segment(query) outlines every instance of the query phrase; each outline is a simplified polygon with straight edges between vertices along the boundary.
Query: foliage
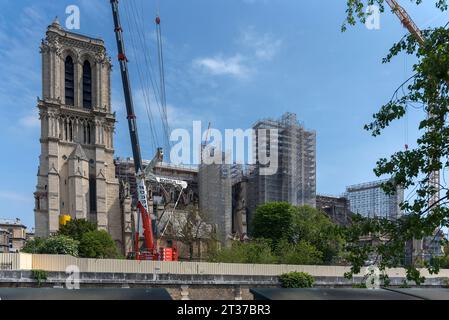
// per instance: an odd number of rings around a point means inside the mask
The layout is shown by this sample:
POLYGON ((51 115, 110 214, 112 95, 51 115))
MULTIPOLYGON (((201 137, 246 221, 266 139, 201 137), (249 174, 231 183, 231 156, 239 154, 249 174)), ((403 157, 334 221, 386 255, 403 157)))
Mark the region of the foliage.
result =
POLYGON ((234 242, 231 247, 221 249, 211 256, 211 261, 237 263, 270 263, 293 264, 330 264, 339 256, 343 245, 340 231, 325 214, 314 208, 308 206, 296 207, 284 202, 273 202, 258 206, 253 222, 253 232, 254 240, 246 243, 234 242))
POLYGON ((192 206, 191 208, 187 208, 187 213, 185 217, 182 221, 178 221, 178 226, 180 223, 180 227, 174 228, 172 229, 176 234, 176 238, 181 242, 187 246, 189 250, 189 259, 192 260, 194 256, 194 247, 196 243, 198 247, 198 256, 200 256, 201 246, 201 242, 205 243, 209 241, 209 247, 213 249, 213 243, 217 241, 216 236, 214 229, 210 224, 206 223, 206 216, 202 212, 192 206))
POLYGON ((272 202, 258 206, 253 221, 252 235, 256 238, 270 239, 275 250, 279 242, 282 242, 284 248, 286 248, 285 241, 292 247, 285 251, 289 253, 288 258, 299 261, 304 261, 304 264, 310 264, 312 261, 327 264, 333 262, 340 254, 343 246, 342 239, 339 228, 322 212, 310 206, 293 206, 285 202, 272 202), (305 251, 312 254, 310 258, 306 260, 305 251))
POLYGON ((79 242, 69 237, 61 235, 56 235, 45 239, 37 238, 33 240, 29 240, 26 244, 22 250, 22 252, 28 253, 41 254, 56 254, 78 256, 78 248, 79 242))
POLYGON ((276 255, 278 258, 278 263, 283 264, 310 265, 317 265, 323 263, 323 253, 314 246, 308 242, 303 240, 296 244, 291 244, 284 239, 277 244, 276 251, 276 255))
POLYGON ((271 241, 267 240, 262 240, 260 239, 245 243, 239 242, 233 242, 230 248, 223 248, 214 255, 210 257, 211 262, 237 263, 260 264, 269 264, 276 263, 277 259, 273 254, 271 248, 271 241))
POLYGON ((120 257, 115 243, 115 242, 107 232, 103 230, 94 230, 83 234, 79 247, 80 256, 86 258, 97 258, 104 259, 111 258, 111 259, 120 257))
POLYGON ((444 248, 444 254, 443 256, 439 258, 439 263, 441 268, 448 269, 449 269, 449 242, 446 241, 443 248, 444 248))
POLYGON ((302 272, 290 272, 288 273, 282 274, 279 278, 282 287, 287 288, 309 288, 313 287, 314 282, 314 278, 310 274, 302 272))
MULTIPOLYGON (((347 27, 347 24, 352 25, 356 25, 357 21, 365 23, 366 19, 368 16, 366 8, 370 5, 378 5, 381 13, 385 11, 386 0, 347 0, 347 7, 346 12, 347 16, 345 21, 342 26, 342 31, 346 31, 347 27)), ((447 4, 447 0, 433 0, 436 1, 436 7, 443 11, 447 10, 448 6, 447 4)), ((422 3, 422 0, 409 0, 417 4, 422 3)))
POLYGON ((78 256, 78 248, 79 242, 69 237, 64 236, 60 235, 56 235, 48 238, 44 241, 39 253, 44 254, 54 254, 67 255, 78 256))
POLYGON ((343 240, 341 236, 339 227, 332 222, 324 213, 310 206, 301 206, 297 207, 293 207, 293 224, 292 229, 293 229, 291 242, 296 243, 302 241, 306 241, 315 247, 318 251, 322 253, 322 263, 328 264, 333 262, 340 254, 341 249, 343 246, 343 240))
POLYGON ((84 219, 73 219, 75 220, 68 221, 66 225, 61 226, 59 231, 58 234, 67 236, 72 238, 80 242, 84 234, 91 231, 94 231, 98 228, 95 224, 88 221, 84 219))
POLYGON ((253 237, 258 238, 270 239, 274 245, 280 240, 284 238, 290 238, 292 235, 293 217, 294 215, 292 206, 286 202, 272 202, 260 205, 256 209, 252 224, 252 233, 253 237))
POLYGON ((31 275, 32 279, 36 280, 38 284, 38 286, 41 286, 42 283, 47 280, 47 272, 43 270, 31 270, 31 275))
POLYGON ((33 254, 39 254, 42 246, 45 241, 45 239, 37 237, 36 238, 28 240, 25 244, 21 251, 21 252, 33 254))
POLYGON ((105 231, 98 231, 94 224, 82 219, 76 219, 68 222, 66 225, 61 227, 57 235, 45 239, 41 238, 37 238, 27 241, 22 251, 26 253, 43 254, 56 254, 78 256, 88 258, 122 258, 119 253, 115 243, 109 234, 105 231))
MULTIPOLYGON (((430 182, 435 171, 444 170, 449 167, 449 125, 446 120, 449 109, 449 75, 449 31, 444 27, 422 31, 423 44, 413 35, 407 35, 392 47, 382 63, 388 63, 396 56, 402 53, 413 55, 416 59, 413 69, 414 74, 394 92, 393 96, 373 117, 373 121, 364 127, 375 136, 380 135, 390 124, 404 116, 410 110, 409 106, 420 106, 425 112, 417 130, 421 133, 414 148, 396 152, 388 158, 383 158, 378 161, 374 171, 377 176, 387 176, 392 177, 383 187, 386 193, 393 194, 398 186, 415 190, 413 196, 404 201, 400 207, 406 214, 397 220, 358 218, 354 220, 354 225, 346 230, 345 237, 347 242, 348 260, 352 264, 351 271, 346 276, 350 277, 359 272, 365 261, 372 255, 377 256, 376 262, 381 270, 402 265, 404 252, 404 243, 413 239, 421 239, 434 234, 435 230, 449 226, 449 189, 445 185, 440 185, 441 193, 440 195, 430 182), (359 238, 367 235, 373 237, 377 245, 367 246, 359 246, 359 238)), ((366 4, 384 4, 384 0, 347 0, 347 23, 352 25, 359 21, 364 22, 366 4)), ((417 261, 412 261, 411 265, 406 265, 408 280, 412 280, 419 285, 425 280, 420 274, 417 261)), ((432 259, 424 263, 430 273, 438 273, 440 266, 440 259, 432 259)), ((443 11, 447 9, 447 0, 436 0, 436 7, 443 11)), ((423 0, 410 0, 419 5, 423 0)))

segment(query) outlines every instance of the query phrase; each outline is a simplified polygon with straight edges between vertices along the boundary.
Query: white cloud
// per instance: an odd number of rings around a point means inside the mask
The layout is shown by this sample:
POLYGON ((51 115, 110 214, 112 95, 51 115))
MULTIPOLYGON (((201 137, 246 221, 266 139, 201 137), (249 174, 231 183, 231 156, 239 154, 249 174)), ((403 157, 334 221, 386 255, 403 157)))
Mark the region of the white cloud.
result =
POLYGON ((273 59, 276 54, 280 51, 282 44, 282 39, 275 38, 273 34, 269 33, 259 34, 255 31, 254 27, 249 27, 247 30, 243 31, 239 42, 244 46, 249 48, 254 51, 255 57, 259 59, 268 61, 273 59))
POLYGON ((194 65, 201 68, 206 71, 214 75, 228 75, 238 77, 240 78, 249 76, 250 70, 247 66, 243 64, 244 57, 239 54, 237 54, 232 57, 226 58, 221 56, 209 57, 202 58, 194 60, 194 65))
POLYGON ((212 75, 227 75, 239 78, 247 78, 257 70, 258 64, 272 60, 277 55, 281 48, 283 43, 282 39, 277 38, 271 33, 258 34, 253 27, 249 27, 243 31, 236 40, 240 50, 230 57, 225 57, 221 54, 210 57, 203 57, 194 60, 193 65, 212 75))

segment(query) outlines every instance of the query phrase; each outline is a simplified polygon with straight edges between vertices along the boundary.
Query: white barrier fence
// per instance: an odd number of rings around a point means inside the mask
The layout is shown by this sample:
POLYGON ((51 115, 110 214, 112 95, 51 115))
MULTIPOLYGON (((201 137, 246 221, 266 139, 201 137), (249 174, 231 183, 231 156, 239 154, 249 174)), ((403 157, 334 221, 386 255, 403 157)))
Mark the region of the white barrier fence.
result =
MULTIPOLYGON (((343 277, 345 272, 349 271, 349 267, 337 266, 301 265, 285 265, 251 264, 214 263, 196 262, 173 262, 151 261, 141 261, 110 259, 88 259, 62 255, 42 255, 34 254, 15 253, 11 254, 0 254, 0 270, 41 270, 59 272, 65 272, 68 266, 77 266, 81 272, 94 273, 139 273, 184 274, 230 275, 277 276, 287 272, 295 271, 300 272, 306 272, 315 277, 343 277)), ((442 269, 438 275, 430 275, 426 270, 422 270, 422 275, 428 278, 440 278, 445 277, 449 278, 449 269, 442 269)), ((405 269, 399 268, 396 268, 387 270, 387 274, 391 277, 405 277, 405 269)), ((365 274, 365 270, 362 270, 362 274, 365 274)))

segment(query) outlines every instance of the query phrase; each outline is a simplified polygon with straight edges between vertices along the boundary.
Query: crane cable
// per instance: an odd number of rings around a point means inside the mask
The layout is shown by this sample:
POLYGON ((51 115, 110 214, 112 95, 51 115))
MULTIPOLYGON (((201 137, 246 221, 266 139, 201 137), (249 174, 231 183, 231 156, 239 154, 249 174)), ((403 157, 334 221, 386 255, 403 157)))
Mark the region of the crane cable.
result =
POLYGON ((158 51, 158 56, 160 79, 160 84, 161 88, 160 90, 162 101, 162 121, 165 132, 165 136, 166 140, 167 148, 171 148, 170 137, 170 128, 168 123, 168 119, 166 99, 165 73, 162 37, 161 25, 160 10, 160 0, 157 0, 156 5, 156 17, 155 21, 156 25, 157 43, 158 51))
POLYGON ((165 132, 165 135, 167 146, 170 147, 169 130, 170 132, 168 121, 167 106, 166 97, 165 74, 164 58, 163 49, 162 36, 161 21, 159 13, 159 8, 158 13, 155 20, 156 24, 157 43, 158 53, 158 61, 160 77, 160 90, 162 106, 162 113, 161 115, 163 119, 162 120, 165 132))
POLYGON ((136 42, 135 35, 132 28, 131 21, 135 21, 135 19, 131 19, 131 8, 127 6, 129 3, 125 1, 124 11, 125 13, 130 35, 131 45, 132 52, 135 59, 135 63, 138 75, 141 90, 146 111, 147 115, 148 122, 150 134, 151 144, 154 149, 156 149, 155 141, 157 141, 157 133, 154 128, 154 124, 153 115, 151 109, 150 100, 147 91, 145 90, 144 75, 142 69, 140 66, 140 62, 138 59, 137 51, 138 53, 136 42))
MULTIPOLYGON (((160 98, 160 94, 158 86, 156 85, 156 81, 153 79, 154 69, 153 63, 150 54, 144 54, 144 61, 146 66, 146 70, 148 70, 147 87, 149 91, 150 85, 152 87, 156 103, 159 107, 161 105, 160 98)), ((141 46, 142 52, 151 52, 151 49, 146 40, 145 36, 141 30, 145 30, 144 26, 145 26, 144 20, 142 16, 141 16, 139 12, 144 12, 143 3, 140 11, 134 6, 132 7, 136 10, 133 11, 134 16, 134 20, 136 24, 136 28, 138 32, 141 46), (137 25, 137 21, 140 21, 142 25, 140 27, 137 25)))
MULTIPOLYGON (((145 61, 149 77, 150 82, 147 81, 147 87, 149 88, 151 83, 153 90, 156 103, 158 107, 161 120, 161 128, 163 132, 163 136, 166 144, 166 148, 169 148, 167 141, 169 141, 168 134, 169 130, 168 127, 168 123, 166 119, 166 111, 164 111, 163 103, 163 97, 159 87, 157 86, 156 82, 153 78, 152 74, 155 74, 153 64, 149 54, 144 54, 145 61)), ((140 37, 141 45, 143 52, 152 52, 147 44, 145 34, 144 36, 143 30, 146 30, 146 25, 145 21, 142 15, 138 12, 145 12, 142 1, 140 10, 137 9, 133 2, 132 4, 134 19, 137 27, 136 28, 140 37), (141 27, 137 26, 137 21, 141 22, 141 27)))
MULTIPOLYGON (((153 94, 154 98, 159 110, 159 113, 161 113, 161 95, 156 84, 156 81, 153 79, 154 69, 151 57, 149 54, 143 54, 146 73, 144 74, 148 76, 145 77, 146 82, 145 85, 148 91, 147 97, 150 103, 150 96, 151 98, 150 85, 153 90, 153 94)), ((143 16, 141 16, 138 9, 132 1, 131 5, 133 16, 133 20, 135 24, 140 43, 141 52, 151 52, 150 48, 147 43, 145 35, 143 31, 145 28, 141 25, 146 25, 144 23, 143 16), (140 27, 138 22, 140 22, 140 27)), ((153 130, 157 131, 156 128, 153 124, 153 130)), ((142 13, 144 11, 143 4, 141 10, 142 13)), ((160 140, 156 137, 158 142, 160 140)))
MULTIPOLYGON (((155 74, 151 58, 149 54, 144 54, 143 64, 145 65, 145 68, 138 67, 139 78, 142 90, 142 94, 144 97, 145 105, 153 143, 158 140, 157 130, 154 124, 153 114, 151 110, 151 96, 150 87, 152 87, 156 104, 159 110, 161 121, 161 128, 166 148, 170 148, 168 118, 165 95, 165 75, 163 63, 163 57, 161 49, 162 41, 162 37, 160 36, 158 42, 158 58, 160 78, 160 87, 158 87, 152 75, 155 74)), ((138 39, 136 41, 133 32, 131 32, 133 43, 133 48, 136 61, 140 56, 135 53, 138 52, 136 42, 140 45, 140 52, 151 52, 148 45, 143 31, 145 30, 145 24, 140 12, 144 12, 143 4, 142 1, 140 11, 136 6, 135 2, 131 1, 129 2, 125 2, 125 6, 128 5, 126 13, 130 30, 133 26, 138 39), (131 26, 130 20, 134 24, 131 26)), ((136 63, 140 65, 140 60, 136 63)), ((154 144, 152 148, 157 148, 154 144)), ((161 34, 159 29, 159 36, 161 34)))

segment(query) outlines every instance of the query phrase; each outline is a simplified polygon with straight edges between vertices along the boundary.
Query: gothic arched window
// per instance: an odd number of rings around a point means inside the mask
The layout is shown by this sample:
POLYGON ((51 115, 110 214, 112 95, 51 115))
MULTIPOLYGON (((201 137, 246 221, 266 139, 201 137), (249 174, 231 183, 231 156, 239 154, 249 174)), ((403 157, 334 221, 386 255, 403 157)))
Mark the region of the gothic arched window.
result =
POLYGON ((83 125, 83 143, 86 144, 88 140, 87 137, 87 127, 85 123, 83 125))
POLYGON ((83 107, 88 109, 92 108, 92 72, 90 63, 86 60, 83 65, 83 107))
POLYGON ((68 141, 69 137, 68 139, 69 135, 68 124, 67 119, 64 119, 64 140, 68 141))
POLYGON ((67 140, 71 142, 73 142, 73 124, 71 120, 69 120, 69 138, 67 140))
POLYGON ((65 61, 65 101, 66 105, 69 105, 74 106, 74 65, 73 60, 71 56, 67 56, 66 60, 65 61))

